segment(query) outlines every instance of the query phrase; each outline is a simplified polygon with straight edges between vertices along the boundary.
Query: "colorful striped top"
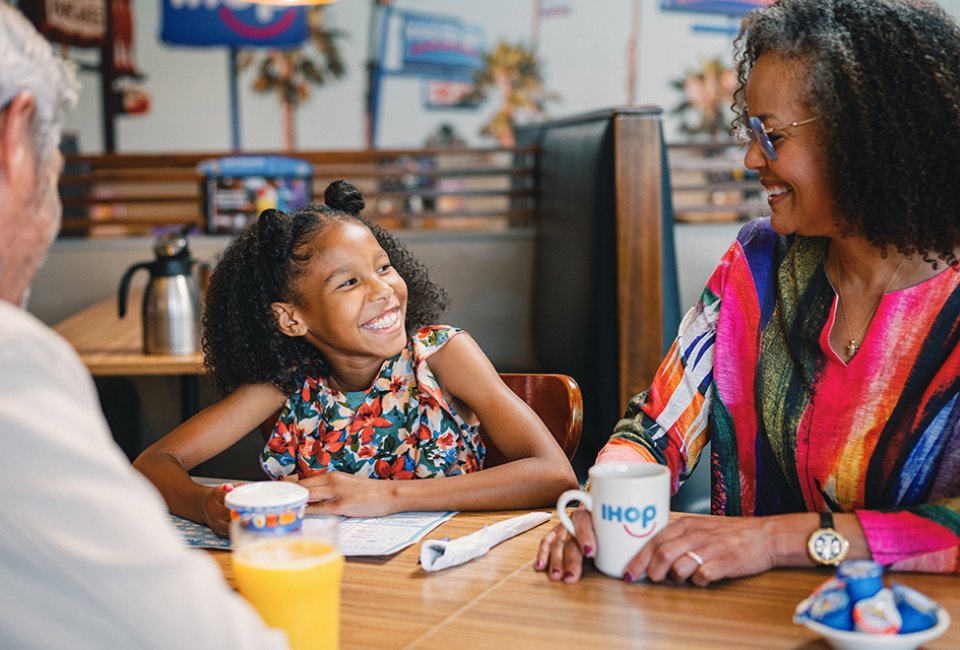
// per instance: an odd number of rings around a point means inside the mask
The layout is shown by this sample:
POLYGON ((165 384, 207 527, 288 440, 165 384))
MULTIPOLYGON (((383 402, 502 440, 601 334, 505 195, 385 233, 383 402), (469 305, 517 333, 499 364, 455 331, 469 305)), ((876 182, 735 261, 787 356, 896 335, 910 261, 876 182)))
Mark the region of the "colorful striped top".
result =
POLYGON ((828 239, 777 235, 765 218, 746 224, 712 275, 697 305, 683 318, 677 338, 648 390, 634 397, 597 461, 642 460, 669 465, 676 488, 692 471, 707 443, 711 442, 712 513, 722 515, 766 515, 812 511, 856 512, 874 559, 898 569, 960 573, 960 272, 948 269, 921 283, 883 296, 856 356, 846 363, 829 347, 829 335, 837 314, 837 296, 823 266, 828 239))

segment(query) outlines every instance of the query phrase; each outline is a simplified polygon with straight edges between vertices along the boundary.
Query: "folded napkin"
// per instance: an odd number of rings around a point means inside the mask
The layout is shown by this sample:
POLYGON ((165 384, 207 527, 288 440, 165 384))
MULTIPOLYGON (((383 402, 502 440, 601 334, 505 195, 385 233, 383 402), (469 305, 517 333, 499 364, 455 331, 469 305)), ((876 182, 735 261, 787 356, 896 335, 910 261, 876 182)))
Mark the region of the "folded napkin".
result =
POLYGON ((436 571, 459 565, 484 555, 494 546, 503 541, 544 523, 552 518, 552 513, 533 512, 489 525, 478 531, 454 540, 427 540, 422 543, 420 551, 420 563, 425 571, 436 571))

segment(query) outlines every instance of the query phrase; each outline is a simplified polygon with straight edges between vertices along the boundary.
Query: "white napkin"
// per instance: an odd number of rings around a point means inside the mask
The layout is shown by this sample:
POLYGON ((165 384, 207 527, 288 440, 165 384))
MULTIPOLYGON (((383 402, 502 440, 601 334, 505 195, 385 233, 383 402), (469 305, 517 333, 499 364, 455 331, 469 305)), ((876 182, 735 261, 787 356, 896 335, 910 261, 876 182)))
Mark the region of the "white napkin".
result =
POLYGON ((478 531, 454 540, 426 540, 421 544, 420 555, 420 563, 425 571, 436 571, 459 565, 482 556, 494 546, 503 541, 544 523, 552 518, 552 513, 540 512, 532 512, 492 524, 478 531))

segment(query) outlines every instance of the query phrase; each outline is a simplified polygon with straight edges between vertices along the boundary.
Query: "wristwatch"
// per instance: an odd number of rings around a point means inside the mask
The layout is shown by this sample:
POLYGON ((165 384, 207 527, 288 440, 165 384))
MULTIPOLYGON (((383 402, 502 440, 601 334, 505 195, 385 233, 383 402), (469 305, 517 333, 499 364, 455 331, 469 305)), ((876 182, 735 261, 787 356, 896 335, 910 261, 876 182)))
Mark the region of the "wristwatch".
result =
POLYGON ((849 541, 834 528, 833 515, 830 511, 820 513, 820 527, 812 532, 807 541, 808 554, 815 564, 823 566, 837 566, 846 556, 849 549, 849 541))

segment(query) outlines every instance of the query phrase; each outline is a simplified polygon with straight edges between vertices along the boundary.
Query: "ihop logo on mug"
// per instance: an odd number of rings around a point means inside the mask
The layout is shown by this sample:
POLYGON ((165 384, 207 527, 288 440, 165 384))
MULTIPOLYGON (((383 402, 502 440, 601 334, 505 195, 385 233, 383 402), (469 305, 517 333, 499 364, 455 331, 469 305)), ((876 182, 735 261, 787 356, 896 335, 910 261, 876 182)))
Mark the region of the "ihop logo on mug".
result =
POLYGON ((601 519, 608 522, 623 523, 624 530, 633 537, 644 538, 652 534, 656 528, 657 506, 652 504, 646 506, 641 509, 631 506, 626 507, 602 504, 601 509, 601 519))
POLYGON ((597 545, 594 560, 596 566, 602 573, 621 578, 628 562, 653 538, 669 524, 671 475, 668 467, 647 462, 611 462, 597 465, 589 470, 590 487, 588 491, 568 490, 561 495, 557 503, 557 516, 570 535, 576 535, 577 531, 567 511, 568 503, 578 500, 583 508, 591 513, 591 521, 596 537, 597 545))

